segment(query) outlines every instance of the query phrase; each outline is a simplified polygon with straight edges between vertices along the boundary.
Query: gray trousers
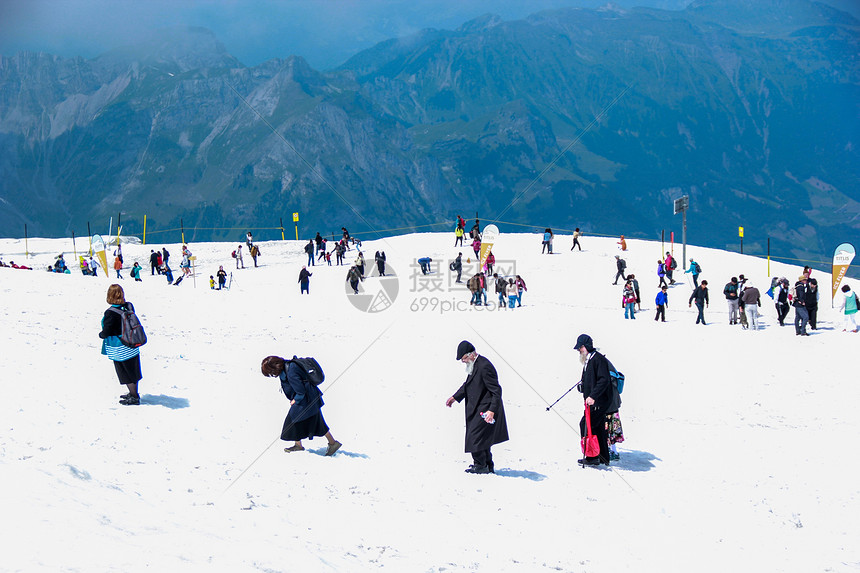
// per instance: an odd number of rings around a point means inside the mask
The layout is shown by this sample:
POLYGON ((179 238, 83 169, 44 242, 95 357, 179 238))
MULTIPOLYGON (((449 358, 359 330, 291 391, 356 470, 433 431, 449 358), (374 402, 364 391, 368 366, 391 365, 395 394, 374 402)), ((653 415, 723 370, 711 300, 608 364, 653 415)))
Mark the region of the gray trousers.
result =
POLYGON ((727 299, 728 306, 729 310, 729 315, 730 323, 735 324, 739 319, 738 315, 739 303, 739 299, 727 299))

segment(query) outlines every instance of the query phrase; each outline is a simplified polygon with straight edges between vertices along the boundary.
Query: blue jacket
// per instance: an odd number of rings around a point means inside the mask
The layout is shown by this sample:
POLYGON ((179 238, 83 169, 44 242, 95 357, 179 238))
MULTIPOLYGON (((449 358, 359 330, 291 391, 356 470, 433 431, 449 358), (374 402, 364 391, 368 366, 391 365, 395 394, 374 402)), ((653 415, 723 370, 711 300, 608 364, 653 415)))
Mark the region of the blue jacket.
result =
POLYGON ((697 265, 691 258, 690 267, 689 269, 685 271, 685 275, 687 273, 691 273, 695 276, 698 276, 700 273, 696 271, 697 265))
POLYGON ((300 367, 294 363, 290 362, 288 368, 280 376, 282 388, 288 399, 296 401, 289 410, 289 415, 292 422, 299 422, 319 414, 323 405, 322 393, 318 387, 305 381, 303 373, 300 367))
POLYGON ((655 301, 656 305, 660 306, 665 305, 668 303, 668 294, 661 291, 657 294, 655 301))

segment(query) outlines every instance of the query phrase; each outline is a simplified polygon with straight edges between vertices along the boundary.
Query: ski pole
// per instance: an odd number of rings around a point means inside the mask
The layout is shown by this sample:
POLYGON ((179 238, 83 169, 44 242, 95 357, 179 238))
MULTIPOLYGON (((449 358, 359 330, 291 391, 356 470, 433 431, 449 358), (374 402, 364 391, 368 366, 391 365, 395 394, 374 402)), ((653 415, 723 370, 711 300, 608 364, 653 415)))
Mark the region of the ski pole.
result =
POLYGON ((550 409, 562 399, 571 391, 576 388, 577 384, 572 387, 567 391, 552 404, 546 408, 546 411, 550 411, 550 409))

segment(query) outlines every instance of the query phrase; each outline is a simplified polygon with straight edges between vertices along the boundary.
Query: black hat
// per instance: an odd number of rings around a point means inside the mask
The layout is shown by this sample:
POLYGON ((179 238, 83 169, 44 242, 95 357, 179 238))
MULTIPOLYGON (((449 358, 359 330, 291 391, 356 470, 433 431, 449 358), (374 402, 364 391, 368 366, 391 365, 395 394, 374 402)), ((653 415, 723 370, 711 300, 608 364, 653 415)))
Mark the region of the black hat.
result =
POLYGON ((463 356, 470 353, 475 351, 474 346, 470 342, 463 340, 465 341, 460 342, 457 348, 457 355, 456 360, 461 360, 463 356))
POLYGON ((593 340, 588 334, 582 334, 578 336, 575 344, 574 349, 578 351, 583 345, 590 353, 593 349, 593 340))

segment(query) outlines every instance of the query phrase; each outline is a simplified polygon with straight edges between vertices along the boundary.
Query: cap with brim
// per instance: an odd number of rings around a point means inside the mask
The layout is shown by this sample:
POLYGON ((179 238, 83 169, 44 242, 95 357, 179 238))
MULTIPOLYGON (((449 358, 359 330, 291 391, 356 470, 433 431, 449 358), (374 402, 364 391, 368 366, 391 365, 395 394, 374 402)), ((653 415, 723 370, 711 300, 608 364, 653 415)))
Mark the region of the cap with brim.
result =
POLYGON ((464 340, 460 342, 457 348, 457 353, 456 360, 461 360, 465 355, 475 351, 474 346, 469 342, 464 340))
POLYGON ((582 334, 578 336, 575 344, 574 349, 577 350, 584 346, 589 352, 593 347, 593 340, 588 334, 582 334))

